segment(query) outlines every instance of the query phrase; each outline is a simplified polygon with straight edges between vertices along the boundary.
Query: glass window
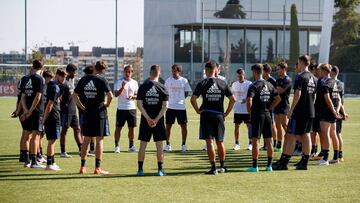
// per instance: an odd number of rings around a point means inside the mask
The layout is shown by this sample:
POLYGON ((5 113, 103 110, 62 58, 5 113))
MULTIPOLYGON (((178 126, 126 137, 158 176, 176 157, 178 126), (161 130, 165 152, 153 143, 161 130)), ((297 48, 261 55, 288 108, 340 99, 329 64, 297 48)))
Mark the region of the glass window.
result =
POLYGON ((175 60, 177 62, 190 62, 191 58, 191 28, 175 28, 174 42, 175 60))
POLYGON ((218 18, 229 18, 236 19, 245 18, 246 16, 242 4, 237 0, 217 0, 216 7, 217 8, 215 13, 214 14, 215 17, 218 18))
POLYGON ((263 30, 262 33, 262 48, 261 50, 262 54, 261 58, 263 62, 273 62, 275 58, 276 54, 276 30, 263 30))
POLYGON ((256 63, 260 62, 260 30, 252 29, 247 29, 246 32, 246 38, 247 56, 247 63, 256 63))
POLYGON ((230 62, 233 63, 243 63, 244 61, 245 52, 244 29, 229 29, 228 33, 229 41, 229 48, 231 52, 230 55, 230 62))
POLYGON ((308 45, 308 32, 306 31, 300 31, 299 34, 299 45, 300 49, 299 51, 300 55, 303 55, 308 53, 307 49, 308 45))
POLYGON ((253 0, 241 0, 240 3, 240 4, 242 7, 242 8, 246 15, 245 18, 250 19, 251 19, 251 1, 253 0))
POLYGON ((226 35, 226 29, 211 29, 210 32, 210 59, 214 60, 221 63, 223 62, 225 57, 226 51, 226 40, 227 42, 226 35))
MULTIPOLYGON (((193 28, 193 58, 194 62, 202 62, 202 29, 200 28, 193 28)), ((204 43, 204 61, 210 60, 209 59, 208 52, 209 54, 208 47, 209 47, 208 38, 209 35, 208 28, 205 28, 204 34, 205 38, 204 43)))
POLYGON ((268 19, 268 15, 269 7, 268 9, 269 4, 268 0, 253 0, 252 3, 252 19, 268 19))
POLYGON ((318 59, 320 46, 321 32, 317 31, 310 31, 309 34, 309 53, 312 59, 316 60, 318 59))
POLYGON ((278 30, 278 49, 277 54, 278 52, 278 57, 286 59, 289 59, 289 52, 290 46, 289 48, 290 42, 290 31, 288 30, 285 31, 285 40, 284 42, 283 36, 284 36, 282 28, 281 30, 278 30))

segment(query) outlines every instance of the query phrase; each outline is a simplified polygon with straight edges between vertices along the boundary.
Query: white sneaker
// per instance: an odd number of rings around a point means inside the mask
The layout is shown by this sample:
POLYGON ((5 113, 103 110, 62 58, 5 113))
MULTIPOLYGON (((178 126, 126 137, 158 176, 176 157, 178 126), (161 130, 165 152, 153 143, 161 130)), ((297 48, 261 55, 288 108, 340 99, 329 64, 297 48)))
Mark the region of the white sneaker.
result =
POLYGON ((164 151, 168 152, 172 151, 171 146, 170 145, 166 145, 164 151))
POLYGON ((31 163, 25 163, 24 166, 26 168, 30 168, 31 167, 31 163))
POLYGON ((247 148, 249 151, 252 151, 253 146, 251 145, 253 144, 249 144, 247 148))
POLYGON ((45 167, 46 166, 39 164, 41 163, 36 163, 38 164, 34 164, 30 166, 30 168, 39 169, 44 169, 45 167))
POLYGON ((186 145, 182 145, 181 148, 183 152, 187 151, 187 146, 186 145))
POLYGON ((94 157, 95 155, 95 150, 91 150, 93 151, 89 151, 88 154, 89 157, 94 157))
POLYGON ((61 169, 56 165, 47 165, 45 169, 46 170, 60 171, 61 169))
POLYGON ((239 150, 240 150, 240 145, 238 144, 234 144, 233 146, 233 150, 236 150, 234 151, 239 150))
POLYGON ((329 165, 329 161, 326 161, 322 159, 323 160, 320 160, 316 162, 315 161, 315 165, 327 165, 325 166, 329 165))
POLYGON ((61 153, 60 156, 62 158, 72 158, 72 156, 68 154, 66 153, 68 152, 63 152, 65 153, 61 153))
POLYGON ((116 146, 114 152, 115 153, 120 153, 120 146, 116 146))
POLYGON ((61 170, 59 166, 55 163, 52 164, 52 165, 57 168, 61 170))
POLYGON ((46 163, 48 161, 42 157, 41 158, 37 158, 37 161, 40 163, 46 163))
POLYGON ((202 150, 205 151, 207 151, 207 145, 205 144, 202 150))
POLYGON ((128 148, 128 152, 137 152, 137 148, 136 150, 135 146, 130 147, 132 148, 128 148))

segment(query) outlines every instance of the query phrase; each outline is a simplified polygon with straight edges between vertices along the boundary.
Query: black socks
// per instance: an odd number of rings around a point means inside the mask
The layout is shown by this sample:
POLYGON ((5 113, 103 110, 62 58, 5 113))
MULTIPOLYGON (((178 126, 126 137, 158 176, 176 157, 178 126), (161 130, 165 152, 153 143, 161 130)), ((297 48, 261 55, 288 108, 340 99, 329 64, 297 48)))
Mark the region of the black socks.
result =
POLYGON ((138 170, 143 170, 143 161, 138 161, 138 170))
POLYGON ((61 153, 65 153, 66 152, 65 149, 65 144, 60 144, 61 149, 61 153))
POLYGON ((252 167, 255 168, 259 167, 258 166, 258 160, 257 159, 253 159, 252 167))

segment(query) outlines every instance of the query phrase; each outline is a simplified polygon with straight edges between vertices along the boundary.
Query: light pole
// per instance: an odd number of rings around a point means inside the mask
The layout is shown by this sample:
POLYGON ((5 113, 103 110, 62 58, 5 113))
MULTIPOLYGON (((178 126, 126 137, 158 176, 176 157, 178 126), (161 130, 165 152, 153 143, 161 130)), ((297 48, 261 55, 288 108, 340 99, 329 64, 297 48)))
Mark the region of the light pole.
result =
POLYGON ((119 39, 117 39, 118 35, 117 37, 118 30, 117 23, 118 25, 117 21, 118 17, 118 2, 119 1, 115 0, 115 55, 114 72, 114 84, 117 80, 118 72, 118 44, 117 40, 119 39))
POLYGON ((25 63, 27 63, 27 0, 25 0, 25 50, 24 48, 25 56, 25 63))

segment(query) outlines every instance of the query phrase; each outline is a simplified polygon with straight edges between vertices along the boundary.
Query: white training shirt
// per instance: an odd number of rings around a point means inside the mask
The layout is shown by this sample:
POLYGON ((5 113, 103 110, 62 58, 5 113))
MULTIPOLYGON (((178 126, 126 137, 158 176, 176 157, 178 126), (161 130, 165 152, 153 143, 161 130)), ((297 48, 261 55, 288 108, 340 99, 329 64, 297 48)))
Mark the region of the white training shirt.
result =
POLYGON ((246 103, 242 103, 244 99, 246 99, 249 86, 253 83, 247 80, 244 80, 241 84, 239 81, 235 81, 232 85, 232 89, 233 93, 236 98, 236 102, 233 108, 235 114, 248 114, 247 110, 246 103))
POLYGON ((129 100, 129 96, 132 96, 137 95, 138 89, 138 84, 136 80, 130 79, 130 81, 125 80, 125 78, 124 78, 117 80, 117 81, 114 86, 114 90, 117 91, 121 89, 123 81, 126 83, 123 90, 119 96, 118 97, 118 106, 117 108, 121 110, 132 110, 136 109, 136 100, 133 99, 129 100))
POLYGON ((165 82, 165 86, 169 94, 168 108, 171 109, 180 110, 184 110, 186 109, 185 104, 185 92, 191 92, 192 90, 187 79, 182 77, 179 77, 179 79, 176 79, 172 77, 169 77, 165 82))

